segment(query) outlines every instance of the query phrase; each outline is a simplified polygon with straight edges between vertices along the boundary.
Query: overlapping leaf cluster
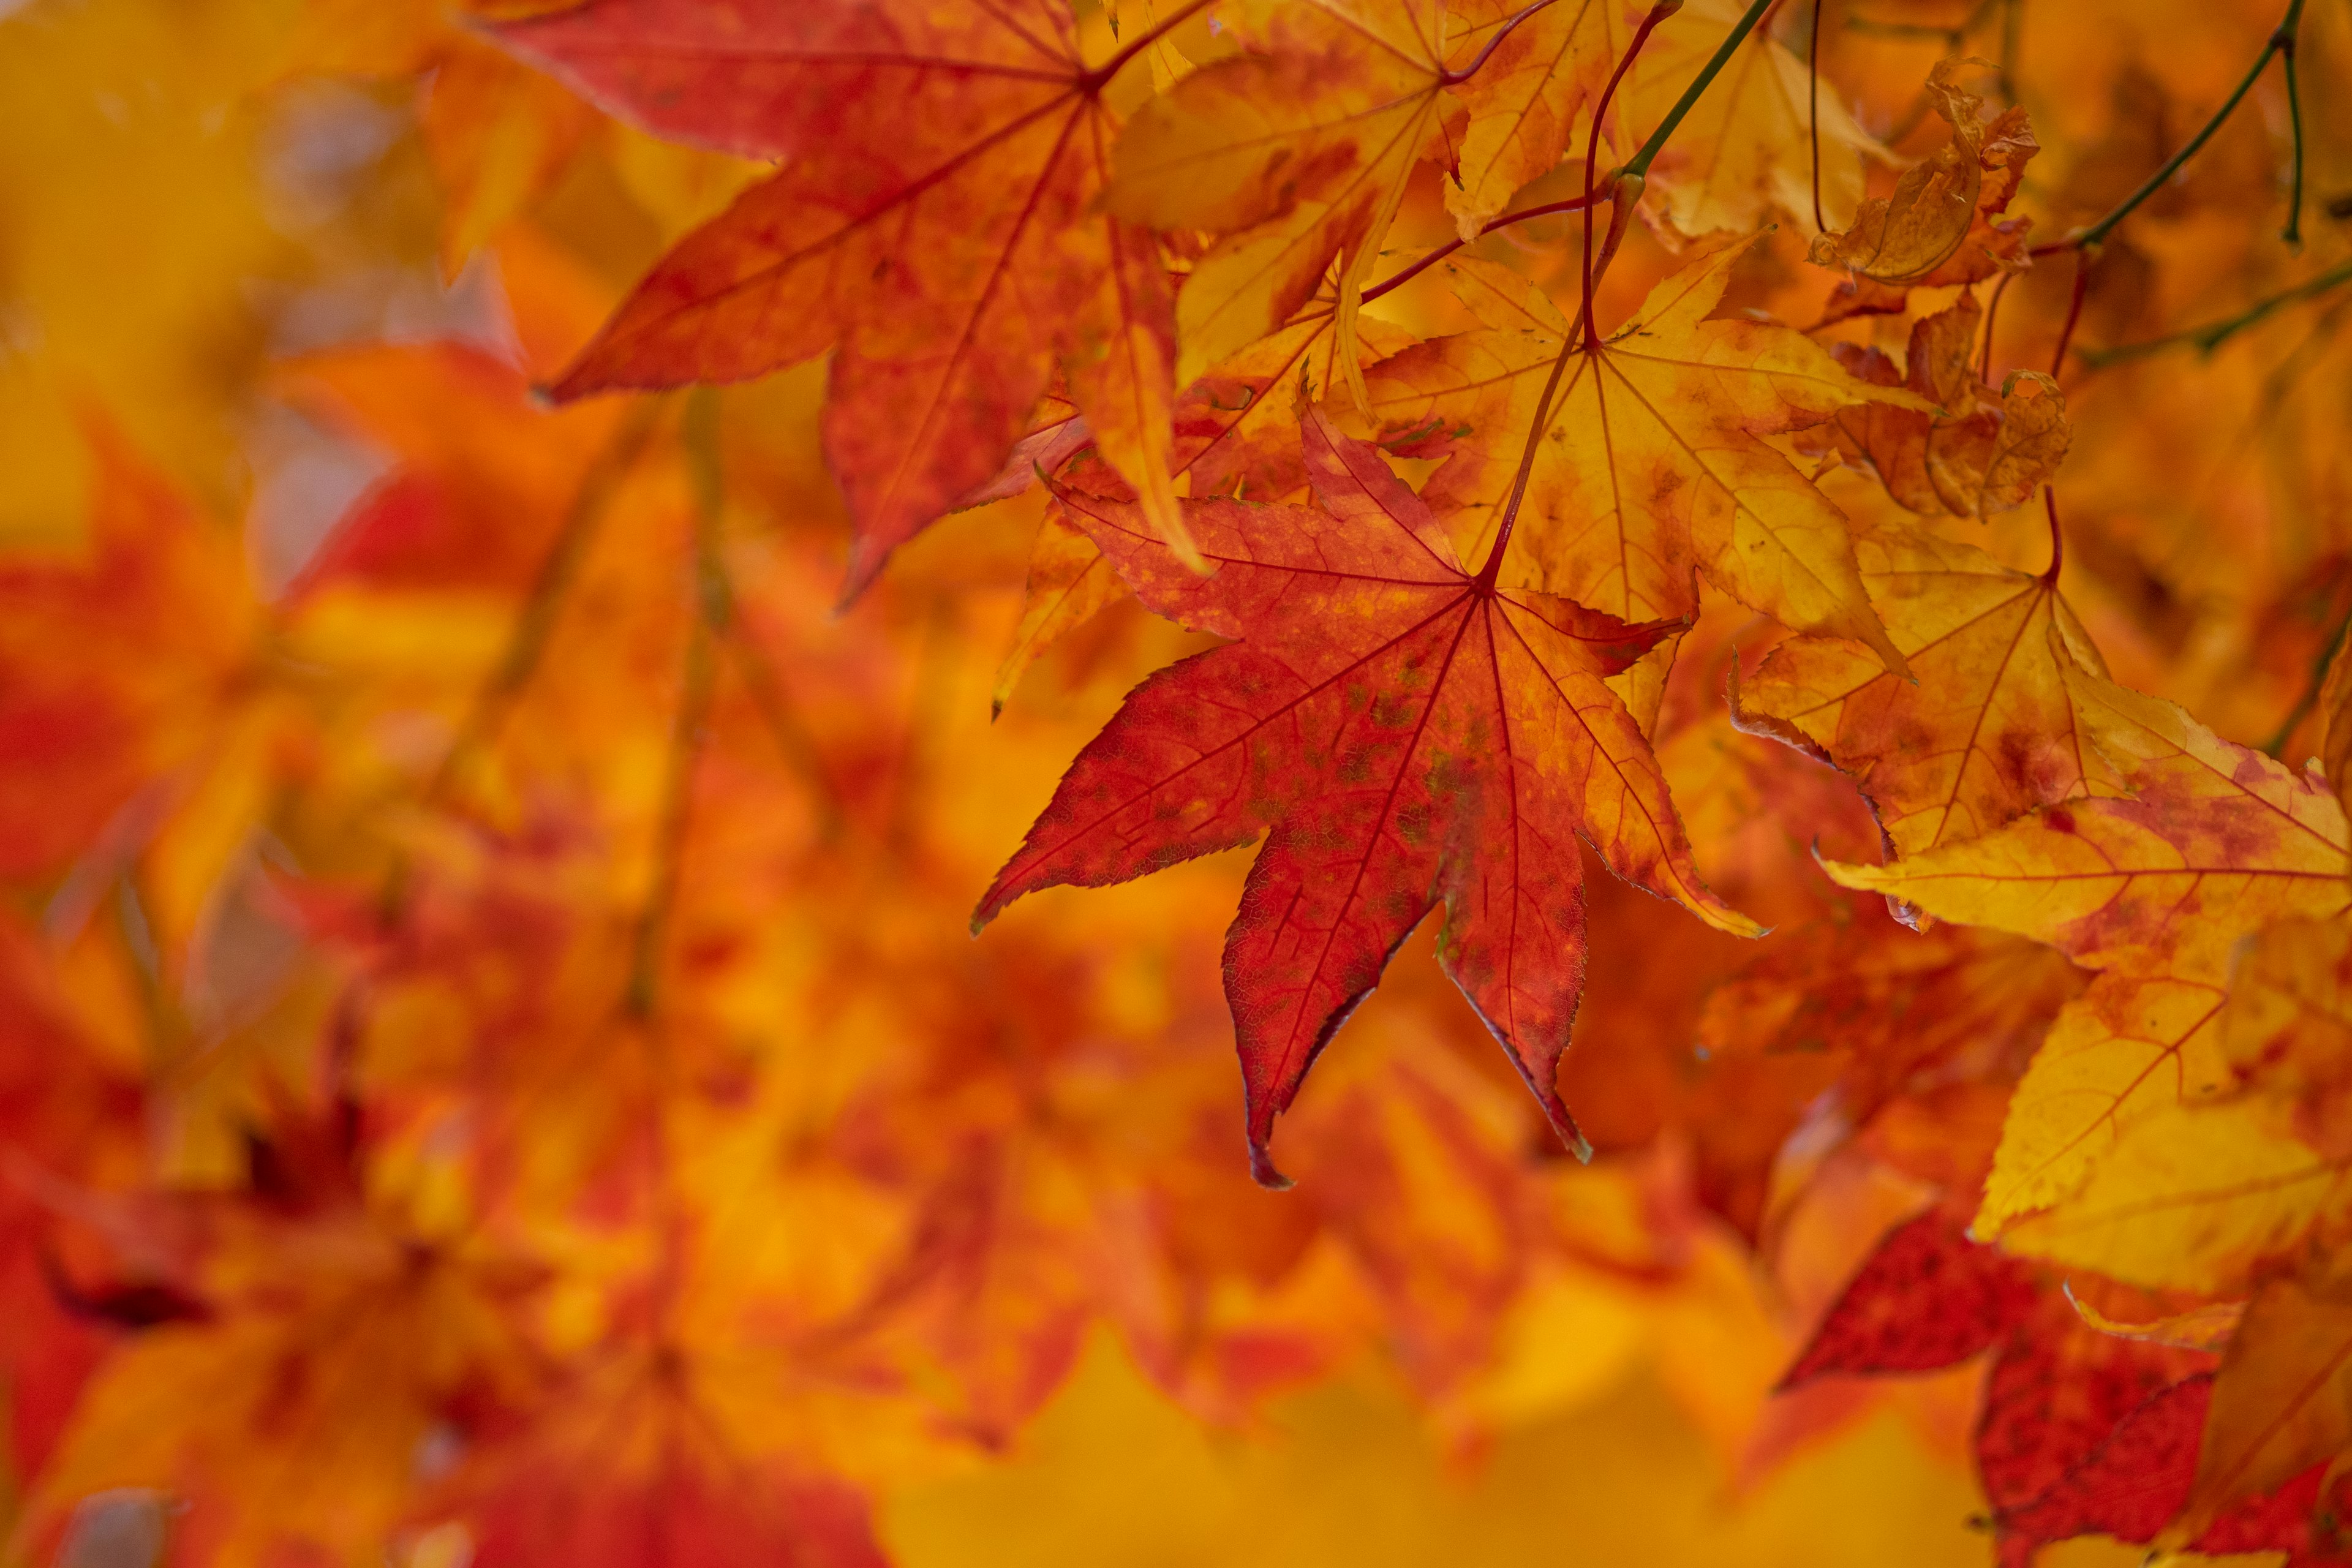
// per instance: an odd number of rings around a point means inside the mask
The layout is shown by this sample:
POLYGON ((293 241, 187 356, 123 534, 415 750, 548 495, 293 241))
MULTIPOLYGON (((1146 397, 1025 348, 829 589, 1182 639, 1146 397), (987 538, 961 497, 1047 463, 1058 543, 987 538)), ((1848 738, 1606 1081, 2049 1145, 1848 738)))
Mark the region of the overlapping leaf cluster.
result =
MULTIPOLYGON (((2266 5, 2098 29, 2053 7, 1621 6, 1612 0, 648 0, 174 8, 38 2, 0 27, 26 44, 22 94, 82 159, 174 172, 205 215, 168 279, 80 275, 104 222, 76 163, 0 170, 45 197, 0 288, 0 402, 28 456, 0 510, 0 1262, 13 1554, 69 1563, 948 1563, 1065 1552, 1028 1503, 994 1534, 949 1526, 966 1485, 1005 1486, 1121 1374, 1225 1444, 1289 1436, 1292 1468, 1230 1537, 1368 1458, 1311 1414, 1332 1389, 1381 1387, 1454 1467, 1607 1455, 1654 1391, 1714 1522, 1644 1519, 1657 1561, 1971 1552, 1972 1506, 2009 1562, 2074 1536, 2341 1562, 2352 1365, 2352 866, 2345 800, 2352 571, 2340 451, 2308 436, 2339 394, 2347 124, 2321 94, 2273 141, 2246 110, 2157 181, 2278 26, 2266 5), (1772 1545, 1769 1499, 1937 1466, 1965 1468, 1929 1510, 1772 1545), (2305 252, 2272 238, 2291 158, 2305 252)), ((1543 1486, 1501 1495, 1486 1525, 1403 1524, 1453 1544, 1591 1529, 1543 1486)), ((2352 35, 2290 12, 2305 84, 2352 62, 2352 35)), ((1127 1474, 1115 1429, 1066 1497, 1127 1474)), ((1350 1517, 1291 1562, 1366 1539, 1350 1517)))

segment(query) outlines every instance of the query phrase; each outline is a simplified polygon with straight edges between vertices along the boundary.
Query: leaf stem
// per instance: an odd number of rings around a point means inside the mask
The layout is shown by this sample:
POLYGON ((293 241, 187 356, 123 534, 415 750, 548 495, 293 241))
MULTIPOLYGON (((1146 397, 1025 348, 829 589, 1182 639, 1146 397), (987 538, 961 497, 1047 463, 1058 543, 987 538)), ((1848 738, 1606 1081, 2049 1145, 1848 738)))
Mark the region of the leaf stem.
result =
POLYGON ((2287 742, 2318 700, 2330 667, 2344 646, 2348 632, 2352 632, 2352 614, 2339 620, 2334 632, 2313 663, 2308 679, 2301 694, 2274 733, 2258 748, 2266 754, 2278 758, 2287 742))
POLYGON ((2288 103, 2292 140, 2292 172, 2289 216, 2280 237, 2288 247, 2299 249, 2301 244, 2300 223, 2304 187, 2305 145, 2296 62, 2296 35, 2299 30, 2299 1, 2283 26, 2282 64, 2288 103))
POLYGON ((1443 85, 1454 86, 1475 76, 1499 46, 1524 22, 1553 3, 1553 0, 1534 0, 1531 4, 1507 18, 1467 65, 1458 69, 1443 72, 1439 79, 1443 85))
POLYGON ((1215 0, 1191 0, 1119 50, 1102 65, 1077 79, 1076 90, 1086 94, 1097 93, 1136 57, 1212 4, 1215 0))
POLYGON ((1710 85, 1740 45, 1753 30, 1774 0, 1754 0, 1729 31, 1721 45, 1624 169, 1626 174, 1645 178, 1652 163, 1706 89, 1710 85))
POLYGON ((2063 534, 2054 500, 2054 486, 2045 483, 2042 489, 2049 526, 2051 555, 2049 563, 2040 580, 2054 588, 2063 562, 2063 534))
POLYGON ((2210 140, 2251 89, 2274 54, 2291 52, 2305 0, 2291 0, 2286 16, 2237 87, 2196 135, 2107 215, 2069 242, 2077 249, 2096 246, 2129 214, 2168 183, 2182 165, 2210 140))
POLYGON ((1515 525, 1516 516, 1528 484, 1532 468, 1566 364, 1581 342, 1573 327, 1564 338, 1542 393, 1503 514, 1496 539, 1475 581, 1481 591, 1491 590, 1498 580, 1500 567, 1515 525))
POLYGON ((2069 309, 2054 349, 2050 374, 2054 378, 2060 374, 2074 331, 2078 323, 2086 292, 2089 268, 2095 257, 2095 249, 2084 247, 2076 249, 2074 268, 2069 309))
POLYGON ((1827 232, 1821 200, 1821 167, 1818 106, 1819 91, 1819 66, 1818 58, 1821 17, 1823 0, 1812 0, 1807 62, 1809 84, 1809 130, 1811 207, 1817 233, 1827 232))
MULTIPOLYGON (((1471 242, 1457 237, 1439 247, 1396 273, 1362 290, 1360 300, 1367 303, 1398 288, 1431 266, 1471 242)), ((1583 209, 1598 198, 1590 193, 1585 195, 1541 205, 1500 216, 1482 226, 1479 238, 1512 224, 1540 216, 1583 209)))
POLYGON ((1992 384, 1992 363, 1998 311, 2007 289, 2017 274, 2005 272, 2000 281, 1996 284, 1985 310, 1984 336, 1979 380, 1987 384, 1992 384))
MULTIPOLYGON (((1681 9, 1683 0, 1657 0, 1638 27, 1594 106, 1585 163, 1583 296, 1580 321, 1564 339, 1537 407, 1494 542, 1475 581, 1481 591, 1491 591, 1496 582, 1568 361, 1580 344, 1589 353, 1598 349, 1592 296, 1596 275, 1591 246, 1591 205, 1596 198, 1594 177, 1600 132, 1605 111, 1622 79, 1656 26, 1681 9)), ((1629 191, 1636 200, 1651 163, 1696 100, 1776 0, 1755 0, 1631 162, 1612 174, 1609 185, 1613 217, 1599 267, 1604 269, 1622 237, 1630 211, 1626 199, 1629 191)))
POLYGON ((644 399, 626 416, 584 472, 553 542, 530 586, 497 666, 478 692, 468 714, 423 792, 422 802, 428 807, 438 804, 454 783, 456 768, 496 731, 510 703, 536 671, 564 598, 590 549, 622 482, 644 449, 668 399, 656 397, 644 399))
POLYGON ((718 572, 718 530, 723 488, 718 448, 716 389, 698 386, 687 400, 683 434, 695 495, 690 618, 678 705, 673 723, 656 837, 653 879, 635 922, 624 1005, 632 1017, 649 1018, 656 1008, 665 941, 678 887, 695 776, 706 742, 716 673, 715 637, 724 618, 724 580, 718 572))
POLYGON ((2231 336, 2257 323, 2285 306, 2319 295, 2352 280, 2352 261, 2347 261, 2260 301, 2233 316, 2137 343, 2082 351, 2081 359, 2095 368, 2143 357, 2182 344, 2192 344, 2208 354, 2231 336))
MULTIPOLYGON (((1599 141, 1604 116, 1620 82, 1656 26, 1681 8, 1682 0, 1658 0, 1644 16, 1593 106, 1584 170, 1581 285, 1583 335, 1588 351, 1597 344, 1593 309, 1594 273, 1591 206, 1595 197, 1595 177, 1599 141)), ((1618 205, 1614 192, 1622 171, 1613 173, 1610 181, 1613 210, 1618 205)), ((1677 106, 1676 116, 1696 96, 1696 86, 1677 106)), ((1616 213, 1612 210, 1612 229, 1616 228, 1616 213)))

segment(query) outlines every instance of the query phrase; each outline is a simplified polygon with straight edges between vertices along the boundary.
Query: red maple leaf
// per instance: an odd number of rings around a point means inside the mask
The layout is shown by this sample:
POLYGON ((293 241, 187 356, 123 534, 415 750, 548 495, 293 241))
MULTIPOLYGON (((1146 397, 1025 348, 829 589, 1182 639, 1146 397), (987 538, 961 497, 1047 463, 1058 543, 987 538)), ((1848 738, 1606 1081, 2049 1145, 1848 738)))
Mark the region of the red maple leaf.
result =
POLYGON ((1055 884, 1108 885, 1267 835, 1226 940, 1224 969, 1246 1083, 1253 1167, 1263 1183, 1282 1184, 1266 1151, 1274 1117, 1287 1107, 1317 1055, 1379 979, 1389 957, 1434 906, 1447 908, 1440 959, 1507 1050, 1564 1140, 1586 1148, 1553 1081, 1581 989, 1586 950, 1580 837, 1617 873, 1734 932, 1758 930, 1704 887, 1649 742, 1606 682, 1683 622, 1631 626, 1553 595, 1497 586, 1507 531, 1474 575, 1430 510, 1370 446, 1347 438, 1311 411, 1301 437, 1319 509, 1187 501, 1185 520, 1213 571, 1189 571, 1131 504, 1065 489, 1060 500, 1149 606, 1196 628, 1239 639, 1163 670, 1142 684, 1080 756, 977 910, 982 925, 1022 894, 1055 884))

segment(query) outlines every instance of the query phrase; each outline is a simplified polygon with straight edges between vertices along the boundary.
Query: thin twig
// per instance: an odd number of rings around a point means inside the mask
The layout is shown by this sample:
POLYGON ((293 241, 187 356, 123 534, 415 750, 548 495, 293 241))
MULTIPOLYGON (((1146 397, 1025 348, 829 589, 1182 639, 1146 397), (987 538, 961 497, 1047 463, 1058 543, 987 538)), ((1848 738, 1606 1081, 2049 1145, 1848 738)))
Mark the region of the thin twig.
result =
POLYGON ((506 646, 425 790, 422 802, 429 807, 443 799, 465 757, 493 736, 509 706, 538 668, 566 595, 593 544, 622 482, 642 453, 667 399, 651 397, 638 402, 584 473, 521 606, 506 646))
POLYGON ((2096 246, 2128 215, 2163 186, 2210 140, 2251 89, 2273 55, 2291 49, 2305 0, 2291 0, 2287 14, 2235 89, 2190 141, 2180 149, 2117 206, 2071 241, 2078 249, 2096 246))
MULTIPOLYGON (((812 792, 817 818, 815 826, 820 842, 832 843, 839 838, 846 825, 846 802, 815 739, 783 689, 773 665, 730 608, 728 646, 754 709, 781 752, 812 792)), ((727 577, 723 561, 719 567, 723 580, 727 577)), ((726 592, 732 605, 731 582, 726 592)))
POLYGON ((1987 385, 1992 384, 1992 363, 1995 326, 2000 307, 2007 289, 2017 275, 2013 272, 2005 274, 1995 286, 1985 310, 1984 335, 1979 381, 1987 385))
POLYGON ((2053 353, 2050 374, 2054 378, 2060 374, 2074 331, 2079 321, 2086 291, 2090 266, 2095 258, 2095 249, 2085 246, 2077 249, 2069 309, 2053 353))
POLYGON ((1468 79, 1482 68, 1497 47, 1524 22, 1550 5, 1554 0, 1534 0, 1531 4, 1507 18, 1469 63, 1457 70, 1448 70, 1441 74, 1440 82, 1450 87, 1468 79))
MULTIPOLYGON (((1595 197, 1595 179, 1599 141, 1604 114, 1622 79, 1656 26, 1679 8, 1680 0, 1672 5, 1655 5, 1646 13, 1596 101, 1591 117, 1584 170, 1581 284, 1583 337, 1588 352, 1597 344, 1593 308, 1594 264, 1591 207, 1595 197)), ((1616 191, 1616 176, 1612 174, 1610 190, 1616 191)), ((1696 92, 1685 94, 1685 102, 1695 100, 1696 92)))
MULTIPOLYGON (((1432 265, 1470 243, 1457 237, 1434 249, 1396 273, 1360 292, 1360 300, 1366 304, 1399 287, 1432 265)), ((1582 210, 1598 198, 1590 193, 1581 196, 1541 205, 1498 216, 1482 226, 1478 238, 1515 223, 1544 216, 1582 210)))
MULTIPOLYGON (((591 548, 623 480, 641 456, 668 398, 641 398, 586 468, 520 607, 505 647, 418 796, 418 805, 429 812, 446 798, 465 761, 493 737, 540 664, 565 597, 591 548)), ((406 849, 395 849, 377 893, 375 910, 379 923, 388 929, 398 921, 409 896, 412 867, 406 849)))
POLYGON ((2048 519, 2051 551, 2049 564, 2041 577, 2042 582, 2055 587, 2063 561, 2063 533, 2054 500, 2054 486, 2045 483, 2042 492, 2048 519))
POLYGON ((2142 342, 2081 351, 2080 356, 2086 364, 2097 368, 2147 356, 2176 346, 2193 345, 2208 355, 2231 336, 2255 324, 2284 306, 2320 295, 2352 280, 2352 262, 2347 262, 2257 302, 2235 315, 2195 328, 2186 329, 2142 342))
POLYGON ((2324 688, 2328 671, 2345 644, 2348 631, 2352 631, 2352 613, 2339 620, 2334 632, 2313 663, 2303 691, 2276 731, 2259 749, 2277 759, 2287 742, 2316 703, 2324 688))
POLYGON ((2281 27, 2284 41, 2281 47, 2283 69, 2289 110, 2292 139, 2292 174, 2289 215, 2280 238, 2290 247, 2300 248, 2300 220, 2304 191, 2305 147, 2296 61, 2296 35, 2299 28, 2299 6, 2281 27))
POLYGON ((664 944, 678 887, 695 776, 706 742, 716 673, 715 640, 720 611, 716 571, 722 482, 719 461, 716 389, 702 385, 688 395, 683 431, 695 494, 690 614, 678 704, 674 719, 654 848, 654 874, 635 923, 624 1005, 632 1017, 651 1018, 657 1005, 664 944))
MULTIPOLYGON (((1503 517, 1476 579, 1483 588, 1492 588, 1503 569, 1503 552, 1510 549, 1510 531, 1519 520, 1519 501, 1527 498, 1527 479, 1536 471, 1536 451, 1543 443, 1543 432, 1552 421, 1552 398, 1559 395, 1559 379, 1580 340, 1589 351, 1592 344, 1592 165, 1601 158, 1601 120, 1633 59, 1655 27, 1679 9, 1679 0, 1670 5, 1654 5, 1642 21, 1592 106, 1592 132, 1585 141, 1585 192, 1577 204, 1585 213, 1585 309, 1578 320, 1559 340, 1559 348, 1536 405, 1536 416, 1527 429, 1527 446, 1519 453, 1519 473, 1511 476, 1510 497, 1503 505, 1503 517)), ((1622 175, 1612 173, 1608 189, 1612 192, 1612 246, 1625 224, 1622 175)), ((1673 118, 1677 121, 1698 93, 1695 87, 1684 96, 1673 118)), ((1751 21, 1770 0, 1759 0, 1751 21)), ((1636 175, 1632 187, 1638 192, 1643 184, 1636 175)))
POLYGON ((1818 106, 1819 89, 1819 65, 1818 58, 1821 16, 1823 0, 1813 0, 1810 27, 1808 56, 1809 98, 1809 134, 1811 156, 1811 187, 1812 214, 1817 232, 1827 232, 1821 200, 1821 167, 1818 106))

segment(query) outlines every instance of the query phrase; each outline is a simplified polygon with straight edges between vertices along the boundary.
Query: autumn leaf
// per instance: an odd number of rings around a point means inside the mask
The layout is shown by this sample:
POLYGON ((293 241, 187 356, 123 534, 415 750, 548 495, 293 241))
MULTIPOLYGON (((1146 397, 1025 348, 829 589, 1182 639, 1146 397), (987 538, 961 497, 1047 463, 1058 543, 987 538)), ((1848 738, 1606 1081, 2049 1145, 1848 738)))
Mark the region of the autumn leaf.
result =
MULTIPOLYGON (((1180 395, 1174 416, 1174 469, 1194 496, 1223 495, 1265 502, 1305 496, 1307 479, 1299 457, 1300 409, 1336 388, 1338 360, 1332 305, 1318 299, 1287 326, 1212 369, 1180 395)), ((999 669, 991 701, 999 713, 1027 668, 1045 648, 1129 591, 1084 532, 1051 509, 1032 552, 1022 616, 999 669)), ((1045 425, 1020 445, 997 483, 966 500, 968 505, 1025 490, 1041 471, 1115 498, 1130 493, 1108 473, 1079 471, 1092 432, 1080 416, 1045 425)), ((1402 329, 1370 318, 1358 321, 1359 338, 1379 353, 1399 353, 1416 340, 1402 329)))
POLYGON ((1270 833, 1227 941, 1226 973, 1249 1091, 1249 1138, 1261 1180, 1280 1181, 1266 1152, 1273 1123, 1336 1028, 1377 981, 1388 956, 1438 901, 1448 907, 1444 959, 1569 1142, 1582 1142, 1552 1081, 1581 985, 1582 909, 1579 837, 1593 844, 1614 871, 1737 933, 1755 931, 1701 885, 1648 745, 1603 680, 1645 651, 1668 626, 1634 627, 1542 594, 1496 592, 1491 572, 1470 575, 1430 511, 1367 447, 1340 436, 1317 413, 1307 426, 1305 450, 1322 510, 1192 501, 1186 510, 1214 572, 1195 579, 1135 528, 1135 510, 1066 493, 1065 502, 1150 606, 1238 640, 1148 681, 1076 763, 1023 846, 982 898, 975 921, 983 924, 1021 894, 1051 885, 1115 882, 1270 833))
POLYGON ((1863 645, 1814 637, 1794 638, 1774 649, 1754 678, 1734 689, 1736 721, 1822 756, 1853 778, 1875 811, 1893 858, 1983 836, 2036 806, 2112 785, 2113 772, 2087 735, 2064 671, 2104 669, 2086 633, 2049 579, 2010 571, 1975 546, 1892 521, 1857 526, 1853 534, 1861 579, 1916 679, 1903 680, 1863 645))
POLYGON ((2191 1493, 2177 1529, 2193 1538, 2231 1505, 2280 1486, 2315 1465, 2325 1465, 2352 1442, 2344 1397, 2347 1374, 2352 1374, 2352 1307, 2346 1304, 2342 1286, 2321 1274, 2317 1279, 2284 1275, 2265 1281, 2254 1294, 2214 1380, 2191 1493))
POLYGON ((1372 408, 1385 431, 1466 430, 1424 490, 1429 504, 1465 539, 1489 541, 1517 481, 1519 441, 1535 423, 1554 363, 1570 361, 1532 450, 1517 553, 1506 568, 1518 580, 1626 620, 1678 619, 1696 609, 1696 570, 1737 599, 1796 629, 1852 638, 1874 649, 1891 671, 1908 672, 1865 595, 1843 515, 1763 436, 1821 423, 1843 407, 1877 398, 1923 407, 1910 394, 1865 387, 1802 335, 1765 322, 1710 319, 1746 247, 1734 245, 1660 282, 1631 321, 1603 340, 1562 350, 1573 329, 1542 292, 1505 273, 1464 269, 1462 289, 1485 330, 1434 339, 1374 367, 1372 408))
POLYGON ((439 258, 444 278, 454 279, 471 258, 524 205, 551 186, 599 121, 594 112, 570 91, 499 50, 454 31, 436 65, 423 124, 426 144, 447 193, 439 258))
POLYGON ((599 0, 598 4, 504 29, 507 44, 577 82, 593 100, 668 135, 787 165, 665 257, 551 390, 561 399, 608 389, 745 379, 835 349, 824 440, 856 522, 846 591, 861 590, 889 553, 997 469, 1059 363, 1107 458, 1127 473, 1162 525, 1176 528, 1167 453, 1175 348, 1168 276, 1149 234, 1098 209, 1118 125, 1102 95, 1136 46, 1090 66, 1068 16, 1045 5, 962 16, 908 3, 886 9, 793 9, 763 15, 749 28, 731 8, 665 0, 599 0))
POLYGON ((2000 235, 2011 247, 2007 257, 1984 247, 1958 270, 1947 268, 1972 235, 1990 235, 1990 219, 2006 208, 2021 181, 2024 166, 2038 149, 2023 108, 2011 108, 1989 125, 1979 119, 1982 100, 1953 85, 1954 63, 1947 58, 1932 68, 1925 91, 1931 107, 1952 128, 1951 139, 1933 155, 1906 171, 1889 197, 1864 199, 1846 230, 1815 236, 1808 255, 1815 265, 1843 267, 1883 285, 1924 285, 1975 281, 2000 259, 2016 268, 2014 235, 2000 235))
POLYGON ((795 1568, 877 1568, 885 1561, 872 1539, 864 1499, 846 1488, 793 1473, 790 1457, 779 1458, 768 1413, 730 1395, 728 1384, 751 1371, 740 1361, 678 1353, 674 1346, 639 1352, 631 1347, 601 1357, 537 1417, 496 1445, 483 1465, 427 1514, 454 1513, 488 1555, 559 1550, 574 1563, 635 1563, 646 1552, 719 1564, 784 1563, 795 1568))
MULTIPOLYGON (((1715 988, 1697 1024, 1699 1042, 1712 1056, 1827 1057, 1840 1067, 1840 1099, 1856 1123, 1865 1123, 1898 1098, 1925 1085, 1947 1088, 1975 1079, 2007 1088, 2038 1047, 2053 1014, 2083 989, 2083 976, 2061 955, 2023 939, 1939 922, 1924 931, 1910 931, 1887 919, 1857 919, 1790 931, 1715 988)), ((1948 1110, 1931 1120, 1932 1133, 1955 1133, 1948 1110)))
POLYGON ((2229 1073, 2223 1084, 2193 1102, 2154 1105, 2117 1127, 2116 1141, 2078 1195, 2015 1224, 2006 1235, 2011 1247, 2146 1284, 2232 1295, 2341 1225, 2352 1153, 2343 1094, 2352 1065, 2351 929, 2337 921, 2286 921, 2262 932, 2239 957, 2218 1021, 2219 1050, 2229 1073))
POLYGON ((2345 817, 2332 795, 2265 757, 2217 738, 2176 707, 2062 665, 2066 691, 2093 744, 2116 766, 2131 794, 2046 805, 2000 830, 1877 868, 1832 864, 1826 868, 1843 885, 1892 894, 1939 918, 1990 926, 2048 942, 2100 974, 2090 991, 2063 1012, 2019 1089, 1977 1226, 1992 1231, 2077 1191, 2125 1119, 2147 1107, 2210 1093, 2228 1080, 2215 1026, 2238 933, 2291 915, 2334 915, 2352 902, 2344 875, 2345 817))
POLYGON ((2078 9, 1536 0, 874 0, 782 6, 735 0, 0 0, 0 1182, 11 1562, 428 1568, 676 1557, 834 1568, 1245 1559, 1517 1563, 1569 1510, 1587 1555, 1651 1563, 2035 1562, 2137 1550, 2343 1563, 2352 941, 2343 447, 2342 9, 2276 1, 2078 9), (1045 803, 982 913, 1053 882, 1128 884, 1024 903, 971 941, 971 896, 1045 803), (1045 691, 988 722, 1026 662, 1099 611, 1045 691), (1238 1038, 1252 1161, 1230 1136, 1238 1038))
MULTIPOLYGON (((1335 357, 1340 379, 1360 405, 1365 397, 1357 333, 1364 287, 1409 178, 1449 102, 1448 89, 1482 77, 1499 55, 1506 75, 1472 90, 1477 173, 1483 191, 1491 183, 1484 165, 1508 157, 1510 168, 1556 163, 1566 122, 1528 127, 1525 121, 1548 91, 1541 67, 1520 58, 1546 41, 1522 38, 1519 23, 1555 7, 1575 16, 1600 9, 1599 1, 1507 12, 1482 4, 1458 30, 1444 5, 1425 0, 1379 0, 1370 6, 1338 0, 1246 6, 1231 24, 1244 51, 1211 64, 1143 108, 1117 144, 1116 168, 1102 201, 1119 218, 1160 230, 1203 230, 1227 237, 1199 258, 1186 276, 1176 306, 1179 381, 1192 383, 1204 371, 1285 327, 1322 286, 1336 259, 1335 357)), ((1571 82, 1591 69, 1592 28, 1551 44, 1554 56, 1565 48, 1571 82)))
POLYGON ((1781 1384, 1790 1388, 1832 1373, 1886 1373, 1937 1369, 1970 1358, 2003 1339, 2032 1314, 2038 1291, 2029 1268, 1991 1247, 1969 1241, 1949 1215, 1933 1210, 1900 1226, 1883 1239, 1837 1300, 1781 1384))
POLYGON ((2054 379, 2037 372, 2012 371, 1998 391, 1977 382, 1972 366, 1981 313, 1970 294, 1964 294, 1953 306, 1914 322, 1905 370, 1900 374, 1882 352, 1840 343, 1830 352, 1859 379, 1875 385, 1903 385, 1940 408, 1936 414, 1878 405, 1843 411, 1830 426, 1800 438, 1801 448, 1833 452, 1874 468, 1893 500, 1914 512, 1979 518, 2021 505, 2054 477, 2071 442, 2063 394, 2054 379))

